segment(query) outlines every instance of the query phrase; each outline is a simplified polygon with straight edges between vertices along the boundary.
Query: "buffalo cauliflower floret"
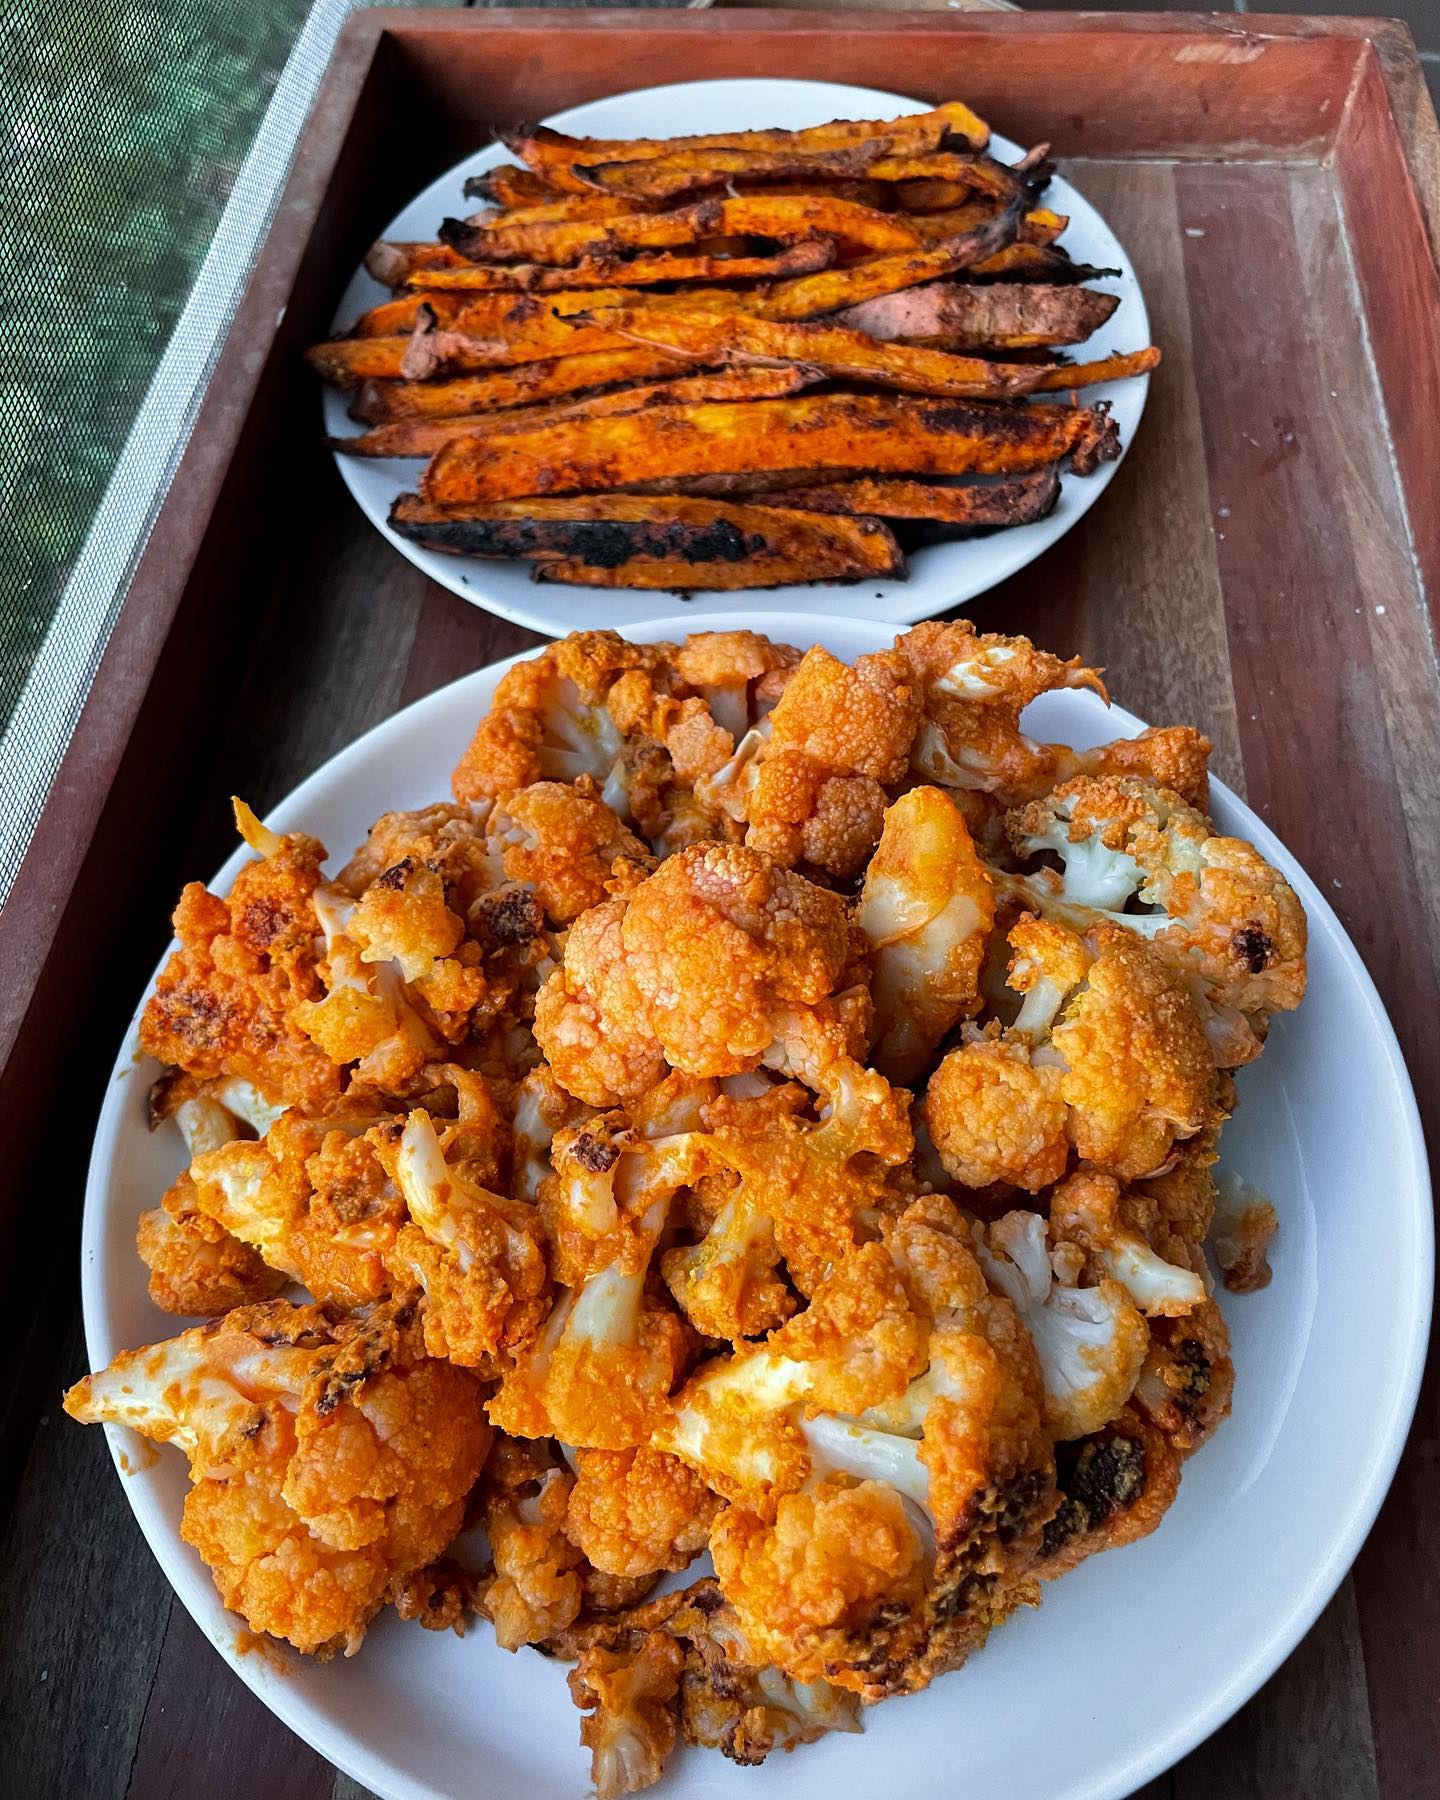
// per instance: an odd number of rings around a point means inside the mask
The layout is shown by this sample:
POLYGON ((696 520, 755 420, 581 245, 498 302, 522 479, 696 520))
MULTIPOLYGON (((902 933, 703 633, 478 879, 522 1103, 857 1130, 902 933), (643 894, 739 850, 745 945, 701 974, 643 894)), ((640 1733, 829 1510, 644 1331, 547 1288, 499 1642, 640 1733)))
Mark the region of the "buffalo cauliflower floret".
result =
POLYGON ((488 828, 488 844, 508 879, 532 888, 552 924, 565 925, 606 898, 614 864, 622 859, 647 871, 653 864, 646 847, 599 797, 593 783, 585 779, 575 785, 545 780, 507 794, 492 810, 488 828))
POLYGON ((140 1042, 149 1054, 205 1080, 238 1075, 275 1101, 317 1111, 340 1093, 340 1071, 294 1022, 294 1008, 321 995, 315 942, 319 931, 313 900, 326 850, 316 839, 297 834, 282 837, 266 829, 242 802, 234 802, 237 826, 259 859, 242 869, 224 900, 195 882, 185 886, 173 918, 179 948, 171 954, 141 1015, 140 1042))
POLYGON ((653 670, 662 665, 669 646, 631 644, 609 631, 580 632, 547 647, 540 655, 515 663, 500 679, 491 706, 453 776, 453 792, 462 804, 492 798, 545 779, 571 782, 587 774, 603 786, 622 749, 622 735, 604 705, 609 689, 628 669, 653 670))
POLYGON ((566 1126, 578 1123, 592 1110, 565 1091, 556 1081, 547 1064, 541 1063, 526 1074, 514 1092, 512 1122, 511 1190, 517 1198, 533 1203, 538 1197, 541 1185, 553 1171, 550 1150, 556 1132, 566 1126))
POLYGON ((846 1059, 830 1065, 830 1090, 817 1121, 803 1114, 803 1092, 790 1085, 747 1098, 723 1096, 705 1109, 703 1149, 715 1211, 698 1243, 666 1250, 660 1263, 666 1283, 687 1317, 703 1334, 737 1340, 779 1325, 795 1309, 791 1285, 809 1296, 853 1247, 860 1223, 892 1198, 889 1171, 906 1162, 913 1148, 907 1097, 874 1072, 846 1059), (783 1259, 788 1283, 778 1273, 783 1259))
POLYGON ((109 1369, 80 1381, 65 1397, 66 1410, 82 1421, 124 1424, 159 1442, 173 1442, 188 1454, 192 1485, 180 1529, 210 1567, 223 1602, 254 1628, 286 1639, 303 1652, 356 1648, 372 1616, 406 1577, 435 1560, 460 1528, 465 1501, 491 1444, 477 1385, 468 1373, 426 1356, 408 1306, 348 1317, 333 1309, 277 1302, 244 1308, 165 1343, 119 1356, 109 1369))
POLYGON ((634 1649, 612 1650, 599 1646, 585 1650, 568 1678, 572 1698, 582 1711, 581 1742, 591 1753, 591 1778, 598 1800, 613 1800, 655 1784, 678 1735, 677 1699, 685 1656, 674 1638, 661 1630, 645 1634, 634 1649))
POLYGON ((863 867, 878 840, 886 802, 885 785, 902 777, 920 715, 920 694, 908 664, 893 651, 862 655, 850 666, 818 646, 809 650, 789 678, 755 756, 745 795, 748 845, 786 867, 804 860, 843 880, 853 876, 863 867))
POLYGON ((579 1098, 600 1107, 624 1102, 658 1083, 670 1066, 696 1076, 726 1076, 766 1063, 817 1065, 830 1053, 854 1052, 868 1024, 868 1008, 831 998, 847 985, 857 955, 855 935, 841 898, 739 846, 704 843, 680 852, 631 892, 583 914, 568 934, 562 969, 551 976, 536 1002, 535 1033, 557 1079, 579 1098))
POLYGON ((1202 1446, 1229 1413, 1234 1384, 1228 1329, 1217 1303, 1207 1297, 1182 1317, 1156 1317, 1151 1320, 1151 1346, 1135 1389, 1135 1406, 1161 1433, 1178 1456, 1186 1458, 1202 1446))
POLYGON ((896 639, 896 650, 909 664, 922 697, 923 717, 910 752, 911 767, 918 776, 946 788, 973 791, 1008 806, 1047 790, 1059 777, 1069 753, 1065 747, 1039 743, 1022 734, 1019 722, 1022 709, 1041 694, 1059 688, 1087 688, 1106 698, 1099 671, 1084 666, 1078 657, 1065 661, 1036 649, 1027 638, 977 633, 969 621, 926 621, 896 639))
POLYGON ((441 878, 450 904, 461 916, 476 899, 504 879, 485 836, 489 802, 466 805, 443 801, 420 809, 384 814, 377 820, 368 837, 336 879, 336 885, 357 900, 391 870, 402 864, 427 869, 441 878))
POLYGON ((1025 1041, 978 1033, 939 1062, 927 1085, 923 1111, 927 1130, 946 1173, 963 1186, 978 1189, 1000 1182, 1035 1194, 1062 1177, 1069 1158, 1066 1105, 1061 1092, 1062 1069, 1033 1061, 1031 1046, 1025 1041))
POLYGON ((540 1642, 569 1626, 579 1614, 583 1600, 582 1554, 565 1534, 564 1526, 572 1479, 543 1445, 503 1437, 497 1439, 481 1485, 481 1515, 490 1544, 495 1573, 480 1595, 480 1608, 491 1618, 500 1647, 514 1651, 527 1644, 540 1642))
POLYGON ((1085 751, 1070 751, 1060 778, 1067 781, 1078 776, 1108 777, 1133 777, 1179 794, 1187 804, 1202 812, 1208 811, 1208 760, 1212 747, 1210 740, 1190 726, 1150 727, 1133 737, 1117 739, 1085 751))
POLYGON ((667 1453, 644 1446, 621 1451, 581 1450, 575 1453, 576 1481, 570 1493, 565 1530, 595 1568, 621 1576, 639 1576, 685 1568, 705 1547, 720 1500, 687 1465, 667 1453))
POLYGON ((1186 1315, 1209 1298, 1205 1279, 1189 1262, 1171 1263, 1156 1251, 1141 1227, 1145 1209, 1126 1196, 1116 1179, 1093 1169, 1080 1169, 1054 1190, 1049 1215, 1054 1236, 1082 1248, 1096 1276, 1117 1282, 1146 1316, 1176 1317, 1186 1315))
POLYGON ((1068 781, 1047 798, 1020 809, 1007 820, 1007 832, 1016 854, 1027 858, 1045 850, 1059 856, 1065 872, 1040 870, 1022 883, 1027 901, 1046 913, 1078 909, 1079 921, 1100 912, 1125 929, 1142 935, 1181 973, 1197 980, 1213 1003, 1255 1019, 1299 1005, 1305 986, 1306 919, 1287 881, 1247 842, 1214 834, 1206 818, 1171 792, 1130 777, 1068 781), (1130 913, 1122 909, 1133 899, 1152 910, 1130 913))
POLYGON ((410 1114, 397 1146, 382 1151, 409 1213, 385 1259, 393 1280, 422 1291, 425 1339, 432 1353, 490 1375, 497 1372, 502 1354, 533 1339, 549 1308, 549 1279, 536 1209, 486 1188, 445 1157, 447 1130, 438 1131, 430 1114, 418 1108, 410 1114))
MULTIPOLYGON (((136 1250, 149 1271, 148 1292, 153 1303, 163 1311, 190 1317, 214 1317, 242 1304, 262 1302, 276 1295, 285 1284, 286 1275, 267 1266, 259 1253, 201 1210, 195 1186, 187 1170, 165 1192, 159 1207, 141 1214, 137 1227, 136 1250)), ((235 1116, 210 1094, 195 1093, 177 1103, 173 1115, 192 1158, 237 1139, 242 1129, 235 1116)))
POLYGON ((994 920, 993 888, 960 812, 939 789, 919 786, 888 808, 880 841, 866 871, 856 922, 874 946, 875 1066, 890 1080, 908 1084, 920 1078, 937 1043, 977 1003, 979 974, 994 920))
POLYGON ((1278 1216, 1272 1203, 1250 1184, 1232 1172, 1226 1172, 1213 1185, 1215 1200, 1210 1242, 1227 1288, 1233 1292, 1251 1293, 1268 1286, 1273 1275, 1268 1260, 1268 1249, 1278 1229, 1278 1216))
POLYGON ((1072 1440, 1090 1435, 1114 1419, 1132 1395, 1151 1344, 1148 1326, 1119 1283, 1109 1279, 1085 1288, 1060 1280, 1053 1265, 1044 1220, 1030 1212, 1010 1212, 990 1226, 976 1250, 991 1282, 1013 1302, 1034 1342, 1044 1376, 1046 1425, 1057 1440, 1072 1440))

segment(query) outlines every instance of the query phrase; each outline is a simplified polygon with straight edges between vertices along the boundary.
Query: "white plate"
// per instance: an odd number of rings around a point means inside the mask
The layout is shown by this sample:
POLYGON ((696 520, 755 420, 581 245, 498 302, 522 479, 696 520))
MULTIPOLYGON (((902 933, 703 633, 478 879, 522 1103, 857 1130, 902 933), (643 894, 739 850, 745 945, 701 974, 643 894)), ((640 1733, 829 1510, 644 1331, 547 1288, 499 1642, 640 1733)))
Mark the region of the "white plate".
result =
MULTIPOLYGON (((1256 815, 1217 783, 1212 809, 1221 828, 1251 838, 1296 886, 1311 921, 1310 990, 1300 1013, 1276 1019, 1264 1059, 1241 1075, 1242 1108, 1224 1136, 1225 1161, 1273 1196, 1282 1222, 1268 1291, 1225 1299, 1238 1375, 1233 1416, 1187 1468, 1178 1501, 1149 1540, 1093 1559, 1049 1589, 1042 1607, 1008 1622, 967 1666, 918 1697, 874 1709, 864 1737, 838 1736, 748 1771, 701 1751, 679 1754, 660 1792, 676 1800, 722 1795, 737 1800, 861 1800, 893 1786, 918 1800, 954 1795, 960 1768, 966 1800, 1118 1800, 1208 1735, 1268 1677, 1321 1611, 1360 1546, 1391 1478, 1414 1406, 1428 1325, 1433 1247, 1427 1173, 1414 1097, 1390 1026, 1359 958, 1323 897, 1256 815)), ((186 1465, 173 1450, 151 1459, 125 1430, 108 1430, 135 1515, 184 1605, 239 1674, 303 1739, 386 1800, 570 1800, 586 1791, 586 1767, 561 1668, 532 1653, 505 1654, 482 1625, 463 1640, 382 1618, 355 1659, 318 1665, 287 1656, 288 1673, 236 1648, 237 1621, 221 1609, 207 1571, 178 1535, 186 1465)), ((132 1034, 122 1047, 97 1132, 84 1219, 82 1283, 88 1346, 95 1367, 176 1327, 151 1307, 133 1241, 137 1213, 153 1205, 182 1162, 178 1136, 146 1132, 144 1100, 156 1066, 140 1056, 132 1034)), ((335 757, 270 815, 276 828, 319 834, 342 861, 381 807, 413 807, 448 793, 448 776, 488 703, 503 664, 473 674, 410 707, 335 757)), ((633 634, 653 639, 722 625, 753 626, 851 658, 888 640, 884 628, 853 621, 762 617, 753 613, 686 617, 633 634)), ((1084 745, 1140 730, 1140 721, 1083 693, 1059 692, 1037 703, 1026 721, 1045 736, 1084 745)), ((212 884, 224 891, 244 859, 237 853, 212 884)))
MULTIPOLYGON (((1099 497, 1119 466, 1108 462, 1090 477, 1063 476, 1060 500, 1046 519, 978 538, 930 547, 911 556, 909 580, 799 585, 736 597, 736 605, 773 614, 858 617, 906 623, 927 617, 984 592, 1026 565, 1068 531, 1099 497)), ((569 109, 547 121, 561 130, 590 136, 666 136, 770 127, 801 128, 839 118, 885 118, 927 109, 924 102, 878 90, 807 81, 756 78, 685 83, 635 91, 569 109)), ((409 559, 449 590, 510 620, 554 636, 603 623, 620 631, 675 612, 676 595, 534 583, 527 564, 454 557, 423 549, 389 530, 387 516, 397 493, 413 490, 421 465, 417 460, 352 458, 336 454, 342 477, 371 522, 409 559)), ((1068 182, 1053 179, 1044 203, 1071 218, 1062 242, 1077 261, 1122 272, 1089 285, 1122 297, 1113 318, 1082 347, 1085 360, 1144 347, 1151 341, 1145 304, 1129 258, 1102 218, 1068 182)), ((493 145, 472 155, 433 183, 376 236, 402 241, 433 241, 442 218, 472 213, 476 203, 463 198, 463 181, 508 159, 503 146, 493 145)), ((1094 387, 1086 399, 1110 401, 1124 450, 1129 448, 1145 405, 1148 376, 1094 387)), ((333 325, 342 332, 365 310, 391 296, 361 268, 344 291, 333 325)), ((329 436, 355 435, 361 428, 347 416, 348 395, 326 389, 323 418, 329 436)), ((1017 161, 1022 148, 997 134, 991 145, 1001 160, 1017 161)))

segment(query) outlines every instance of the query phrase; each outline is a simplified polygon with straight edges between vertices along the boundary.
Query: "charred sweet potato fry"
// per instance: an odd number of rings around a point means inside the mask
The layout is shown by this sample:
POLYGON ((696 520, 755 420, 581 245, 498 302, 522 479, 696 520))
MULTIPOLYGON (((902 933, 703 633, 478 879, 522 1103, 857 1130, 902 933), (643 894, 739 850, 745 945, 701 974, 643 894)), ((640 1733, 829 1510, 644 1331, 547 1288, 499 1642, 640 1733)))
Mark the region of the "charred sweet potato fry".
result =
POLYGON ((389 521, 400 534, 434 549, 475 556, 527 558, 588 571, 593 577, 624 570, 627 579, 602 581, 601 585, 709 588, 766 586, 823 578, 842 579, 898 573, 904 565, 892 534, 877 520, 668 496, 653 499, 621 495, 587 495, 572 499, 528 498, 488 505, 437 507, 410 495, 397 500, 389 521), (642 569, 654 579, 632 579, 642 569))
POLYGON ((667 282, 749 280, 793 276, 828 268, 835 258, 834 244, 819 239, 791 244, 771 254, 742 257, 639 255, 628 261, 613 257, 602 260, 585 260, 559 267, 533 263, 470 265, 419 273, 415 284, 455 290, 544 292, 585 286, 641 286, 667 282))
POLYGON ((533 296, 512 292, 481 294, 457 290, 416 289, 371 309, 353 325, 350 336, 391 336, 416 329, 427 309, 436 328, 454 330, 474 336, 507 337, 554 315, 634 303, 634 293, 624 289, 590 289, 533 296))
POLYGON ((641 161, 572 166, 569 173, 584 186, 606 194, 646 201, 664 201, 741 179, 753 182, 768 180, 806 181, 816 185, 863 177, 870 166, 896 150, 896 141, 878 137, 861 144, 829 151, 716 149, 683 152, 641 161))
POLYGON ((1059 476, 1052 467, 1029 474, 988 483, 950 486, 898 478, 870 478, 807 488, 786 488, 773 495, 757 495, 757 502, 833 514, 864 514, 897 520, 929 522, 965 529, 997 528, 1030 522, 1050 513, 1059 495, 1059 476))
MULTIPOLYGON (((510 406, 476 414, 454 416, 421 410, 411 413, 397 412, 370 430, 352 437, 331 439, 332 447, 347 454, 376 457, 434 455, 451 436, 499 436, 508 432, 573 419, 611 416, 657 405, 784 396, 822 379, 821 371, 798 364, 783 368, 730 368, 667 379, 631 383, 548 404, 510 406)), ((375 384, 362 391, 362 399, 380 389, 392 393, 408 391, 400 384, 375 384)), ((463 390, 469 383, 438 384, 463 390)), ((455 400, 440 400, 441 406, 455 405, 455 400)), ((365 416, 352 407, 352 416, 365 416)))
POLYGON ((1020 241, 971 268, 970 279, 1044 282, 1053 285, 1077 284, 1119 274, 1120 270, 1103 268, 1076 262, 1059 246, 1020 241))
MULTIPOLYGON (((984 222, 995 210, 992 202, 972 200, 943 211, 909 216, 923 244, 932 244, 949 239, 984 222)), ((1038 208, 1026 212, 1019 221, 1017 244, 1043 246, 1053 244, 1068 226, 1069 219, 1048 209, 1038 208)), ((1003 251, 998 255, 1002 258, 1008 253, 1003 251)))
POLYGON ((882 295, 846 310, 834 321, 886 341, 896 339, 952 349, 1014 349, 1035 346, 1063 346, 1082 342, 1110 318, 1119 302, 1116 296, 1085 288, 1019 284, 972 285, 955 283, 939 283, 882 295))
POLYGON ((827 150, 841 149, 876 138, 902 138, 918 154, 953 138, 979 151, 989 142, 989 127, 961 102, 951 102, 930 111, 883 121, 837 121, 801 130, 767 129, 664 139, 603 140, 574 138, 544 127, 523 126, 501 138, 531 169, 639 161, 683 152, 722 149, 769 151, 779 149, 827 150))
POLYGON ((1064 392, 1146 374, 1158 367, 1162 359, 1162 351, 1157 347, 1151 346, 1136 352, 1118 353, 1090 363, 1058 366, 1044 369, 1032 392, 1064 392))
POLYGON ((614 490, 634 484, 732 473, 813 470, 817 483, 841 471, 945 475, 1019 473, 1068 458, 1080 473, 1119 453, 1115 427, 1102 410, 1048 405, 992 406, 842 393, 777 400, 656 407, 645 412, 540 427, 507 435, 504 457, 492 455, 481 440, 453 440, 431 462, 420 483, 423 498, 445 504, 503 499, 525 494, 614 490))
POLYGON ((464 198, 477 199, 506 209, 538 205, 558 198, 561 191, 532 169, 503 164, 492 170, 467 178, 463 190, 464 198))
POLYGON ((973 229, 932 248, 881 256, 841 269, 779 282, 772 286, 757 307, 767 318, 800 319, 831 313, 883 295, 895 293, 961 270, 996 253, 1014 239, 1022 210, 1017 203, 973 229))
POLYGON ((1009 202, 1027 191, 1027 176, 983 153, 949 152, 925 155, 897 154, 873 161, 865 172, 872 180, 900 182, 923 180, 939 180, 951 182, 972 194, 986 195, 1002 202, 1009 202))
POLYGON ((760 193, 714 199, 669 212, 632 213, 609 219, 565 221, 528 225, 477 227, 449 219, 440 226, 442 240, 467 259, 478 262, 526 261, 549 264, 567 264, 624 255, 636 250, 694 246, 717 236, 756 237, 781 240, 833 237, 845 245, 877 252, 909 249, 920 243, 918 231, 907 220, 824 194, 774 196, 760 193))
POLYGON ((474 215, 464 222, 471 227, 480 230, 493 230, 532 225, 605 219, 623 216, 644 209, 640 203, 624 196, 594 193, 583 195, 566 195, 531 206, 489 211, 474 215))

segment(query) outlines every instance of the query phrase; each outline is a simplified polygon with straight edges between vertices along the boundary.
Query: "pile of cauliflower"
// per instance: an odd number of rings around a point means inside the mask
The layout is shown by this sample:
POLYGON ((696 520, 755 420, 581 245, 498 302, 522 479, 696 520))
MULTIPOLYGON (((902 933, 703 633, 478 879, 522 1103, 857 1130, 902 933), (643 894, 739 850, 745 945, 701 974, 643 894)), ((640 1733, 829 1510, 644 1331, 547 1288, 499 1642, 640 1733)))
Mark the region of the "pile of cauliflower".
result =
POLYGON ((184 1134, 190 1165, 137 1228, 156 1305, 204 1321, 77 1384, 66 1409, 178 1445, 191 1464, 182 1530, 246 1624, 313 1654, 352 1653, 382 1606, 437 1629, 488 1617, 501 1645, 565 1657, 602 1798, 653 1784, 679 1737, 747 1763, 858 1722, 860 1705, 923 1688, 1079 1560, 1155 1529, 1192 1454, 1228 1412, 1233 1372, 1205 1245, 1232 1288, 1263 1286, 1274 1213, 1253 1191, 1218 1193, 1213 1171, 1237 1068, 1260 1054, 1270 1015, 1303 997, 1306 923, 1293 891, 1249 844, 1216 834, 1205 814, 1207 741, 1181 726, 1079 752, 1025 736, 1020 711, 1047 689, 1102 686, 1098 672, 963 624, 926 623, 851 665, 737 630, 649 646, 582 632, 509 669, 453 778, 453 799, 384 818, 336 876, 314 838, 273 833, 236 803, 251 861, 225 899, 191 884, 174 914, 178 943, 143 1014, 142 1045, 165 1065, 150 1112, 184 1134), (446 1557, 472 1525, 482 1526, 489 1559, 446 1557), (714 1574, 651 1592, 708 1550, 714 1574))

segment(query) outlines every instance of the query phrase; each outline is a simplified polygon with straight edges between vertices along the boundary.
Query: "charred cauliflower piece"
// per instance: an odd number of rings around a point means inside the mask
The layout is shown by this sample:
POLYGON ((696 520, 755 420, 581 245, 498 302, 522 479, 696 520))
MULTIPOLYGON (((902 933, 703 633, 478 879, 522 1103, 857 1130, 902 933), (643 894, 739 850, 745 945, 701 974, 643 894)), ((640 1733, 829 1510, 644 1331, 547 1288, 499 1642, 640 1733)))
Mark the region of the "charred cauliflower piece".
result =
POLYGON ((816 1083, 827 1062, 860 1049, 869 1023, 868 995, 852 981, 857 958, 857 940, 841 898, 739 846, 706 844, 680 851, 628 895, 610 900, 581 917, 569 931, 562 968, 552 974, 536 1001, 535 1034, 557 1080, 580 1099, 600 1107, 635 1099, 673 1068, 701 1077, 737 1074, 765 1063, 816 1083))
POLYGON ((174 1443, 188 1454, 192 1483, 180 1529, 210 1568, 223 1602, 252 1626, 310 1652, 356 1649, 371 1618, 408 1576, 435 1560, 460 1528, 464 1505, 491 1443, 478 1387, 469 1374, 425 1355, 411 1307, 383 1307, 367 1316, 277 1301, 242 1309, 162 1344, 119 1356, 108 1369, 81 1380, 65 1397, 66 1410, 80 1421, 124 1424, 161 1443, 174 1443))
POLYGON ((243 802, 234 802, 237 828, 259 860, 244 866, 225 900, 193 882, 184 888, 173 921, 179 948, 171 954, 142 1013, 139 1042, 148 1053, 203 1080, 235 1075, 251 1083, 274 1102, 319 1111, 341 1092, 341 1073, 295 1022, 295 1008, 321 997, 316 941, 320 929, 313 902, 326 849, 315 839, 297 834, 282 837, 266 829, 243 802))

